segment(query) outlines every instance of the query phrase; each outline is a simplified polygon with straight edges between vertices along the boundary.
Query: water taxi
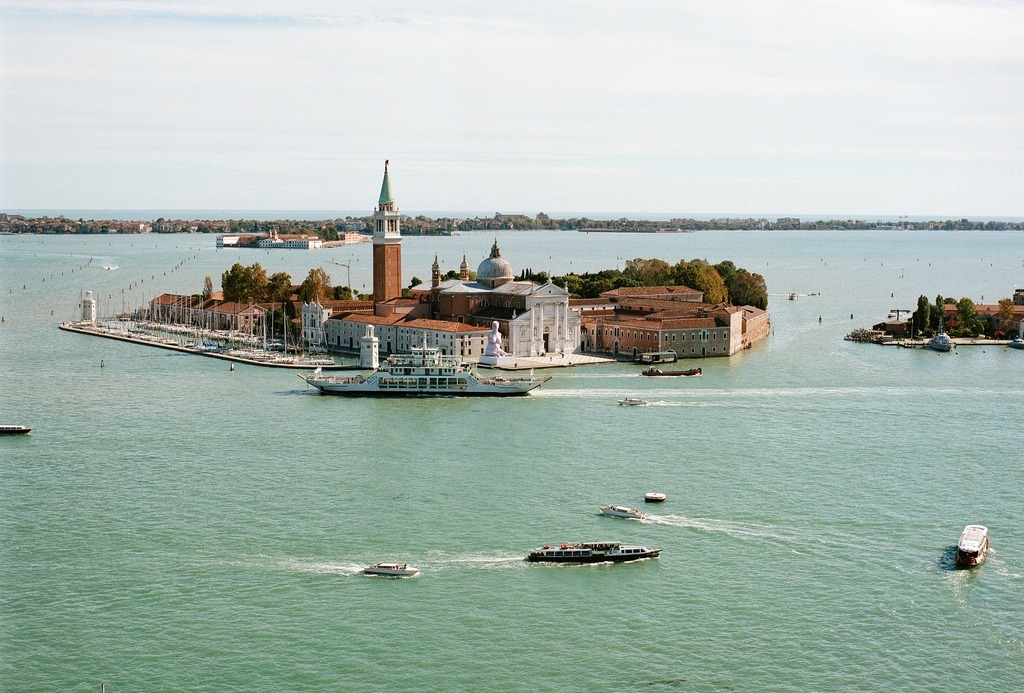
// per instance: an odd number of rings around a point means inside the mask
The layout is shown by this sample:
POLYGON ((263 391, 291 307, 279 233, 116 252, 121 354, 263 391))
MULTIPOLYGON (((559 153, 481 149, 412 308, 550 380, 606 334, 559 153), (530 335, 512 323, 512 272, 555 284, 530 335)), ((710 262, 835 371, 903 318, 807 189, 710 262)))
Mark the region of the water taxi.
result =
POLYGON ((627 507, 614 505, 599 506, 600 514, 608 516, 629 519, 642 519, 646 516, 638 511, 627 507))
POLYGON ((551 377, 484 377, 477 375, 471 362, 463 361, 459 356, 443 355, 437 347, 413 347, 410 354, 392 354, 371 375, 337 376, 324 375, 319 368, 311 374, 298 375, 323 394, 357 396, 507 396, 524 395, 547 381, 551 377))
POLYGON ((406 564, 390 563, 378 563, 363 569, 363 574, 372 575, 394 577, 411 577, 418 574, 419 570, 414 567, 410 567, 406 564))
POLYGON ((958 541, 956 557, 956 563, 958 567, 971 567, 979 565, 984 562, 989 546, 987 527, 980 525, 968 525, 964 529, 958 541))
POLYGON ((650 549, 644 546, 629 546, 617 541, 599 542, 567 543, 555 546, 545 545, 529 552, 527 559, 532 562, 579 563, 623 562, 652 558, 658 558, 663 548, 650 549))

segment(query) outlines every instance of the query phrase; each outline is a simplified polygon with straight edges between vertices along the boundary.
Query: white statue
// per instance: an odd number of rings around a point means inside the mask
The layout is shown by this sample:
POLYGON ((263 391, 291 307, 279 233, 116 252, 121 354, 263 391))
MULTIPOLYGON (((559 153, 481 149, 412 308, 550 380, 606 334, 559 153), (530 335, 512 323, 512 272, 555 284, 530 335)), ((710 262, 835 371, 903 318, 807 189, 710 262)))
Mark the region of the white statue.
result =
POLYGON ((501 347, 502 338, 499 329, 498 321, 493 321, 491 331, 488 336, 488 344, 484 353, 485 356, 499 357, 508 356, 501 347))

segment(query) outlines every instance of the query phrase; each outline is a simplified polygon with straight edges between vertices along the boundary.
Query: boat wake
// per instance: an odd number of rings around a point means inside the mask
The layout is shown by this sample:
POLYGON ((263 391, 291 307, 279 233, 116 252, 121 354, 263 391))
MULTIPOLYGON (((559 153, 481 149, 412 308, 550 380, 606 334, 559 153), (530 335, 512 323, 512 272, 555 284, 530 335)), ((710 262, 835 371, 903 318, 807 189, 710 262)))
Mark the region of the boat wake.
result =
POLYGON ((306 561, 294 559, 279 562, 277 567, 287 572, 314 574, 330 574, 346 576, 361 575, 364 567, 370 563, 360 564, 345 562, 321 561, 306 561))
POLYGON ((810 541, 824 546, 832 543, 816 532, 813 533, 795 528, 788 528, 771 525, 704 518, 695 518, 673 515, 648 515, 640 522, 676 527, 701 530, 707 532, 720 532, 736 538, 747 540, 766 540, 788 545, 793 544, 806 547, 810 541))

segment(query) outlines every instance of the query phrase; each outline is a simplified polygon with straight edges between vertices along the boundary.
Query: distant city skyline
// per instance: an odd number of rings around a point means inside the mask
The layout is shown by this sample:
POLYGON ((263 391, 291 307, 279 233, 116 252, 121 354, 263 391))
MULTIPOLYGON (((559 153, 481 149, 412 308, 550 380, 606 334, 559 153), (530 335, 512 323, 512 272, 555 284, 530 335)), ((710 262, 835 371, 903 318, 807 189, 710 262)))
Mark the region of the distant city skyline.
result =
POLYGON ((404 214, 448 209, 530 214, 578 209, 581 215, 789 216, 859 218, 1020 218, 1024 213, 1024 64, 1024 3, 1010 0, 781 0, 772 3, 652 2, 637 5, 560 1, 494 6, 455 0, 422 5, 406 0, 376 5, 309 0, 226 3, 165 0, 0 0, 0 210, 367 210, 373 209, 385 158, 390 160, 396 203, 404 214))

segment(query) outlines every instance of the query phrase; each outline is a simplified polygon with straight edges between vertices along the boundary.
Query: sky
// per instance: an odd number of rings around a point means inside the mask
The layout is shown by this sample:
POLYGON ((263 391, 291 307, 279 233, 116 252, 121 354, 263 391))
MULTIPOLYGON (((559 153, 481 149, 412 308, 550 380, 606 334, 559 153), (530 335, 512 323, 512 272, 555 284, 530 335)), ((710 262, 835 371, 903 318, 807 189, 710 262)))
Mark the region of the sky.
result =
POLYGON ((0 209, 204 209, 373 210, 386 158, 399 210, 413 214, 439 209, 524 213, 796 214, 1024 217, 1024 0, 648 0, 644 2, 552 0, 515 2, 290 0, 0 0, 0 209))

